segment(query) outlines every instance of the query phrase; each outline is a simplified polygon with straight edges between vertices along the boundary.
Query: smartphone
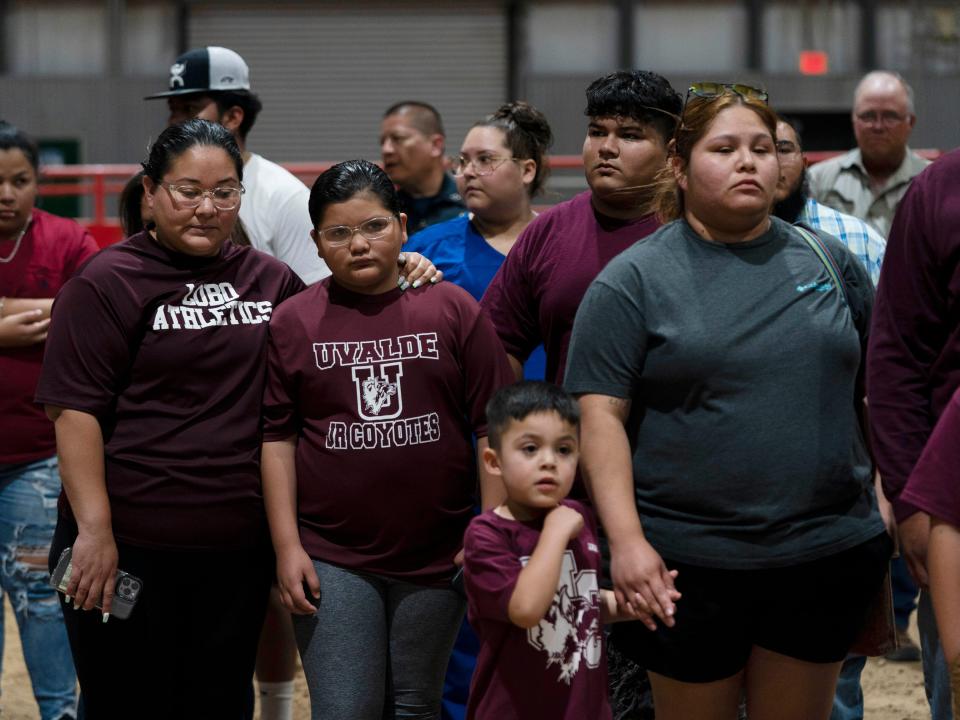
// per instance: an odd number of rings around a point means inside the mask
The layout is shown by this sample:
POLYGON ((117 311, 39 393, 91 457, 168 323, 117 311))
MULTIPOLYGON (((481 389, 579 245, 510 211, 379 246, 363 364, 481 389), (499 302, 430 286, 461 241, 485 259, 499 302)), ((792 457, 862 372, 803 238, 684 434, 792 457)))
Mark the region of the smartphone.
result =
MULTIPOLYGON (((118 569, 116 576, 115 592, 111 608, 111 617, 122 619, 128 618, 134 609, 143 587, 142 581, 138 578, 118 569)), ((70 582, 72 571, 72 548, 68 547, 63 551, 53 572, 50 579, 50 585, 60 592, 65 593, 70 582)), ((96 607, 102 609, 102 604, 98 600, 96 607)))

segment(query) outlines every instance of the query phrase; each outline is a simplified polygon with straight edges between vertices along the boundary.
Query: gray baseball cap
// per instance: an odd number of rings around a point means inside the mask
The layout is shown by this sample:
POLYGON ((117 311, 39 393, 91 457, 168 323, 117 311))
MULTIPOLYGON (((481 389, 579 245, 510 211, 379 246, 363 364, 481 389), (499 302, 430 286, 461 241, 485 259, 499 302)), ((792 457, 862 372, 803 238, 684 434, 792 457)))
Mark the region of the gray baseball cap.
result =
POLYGON ((169 90, 148 96, 143 99, 153 99, 212 91, 227 91, 250 90, 248 66, 240 55, 227 48, 211 46, 191 50, 178 57, 170 69, 169 90))

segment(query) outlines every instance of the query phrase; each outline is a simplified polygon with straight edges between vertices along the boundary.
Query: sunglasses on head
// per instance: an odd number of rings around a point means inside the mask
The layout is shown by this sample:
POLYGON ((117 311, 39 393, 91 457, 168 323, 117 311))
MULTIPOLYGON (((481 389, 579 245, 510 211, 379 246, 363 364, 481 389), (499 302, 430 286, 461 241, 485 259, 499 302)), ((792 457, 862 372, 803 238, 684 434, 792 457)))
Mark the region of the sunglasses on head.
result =
POLYGON ((762 89, 743 84, 731 84, 705 81, 692 83, 689 87, 684 103, 685 106, 691 95, 701 98, 712 99, 731 93, 738 95, 748 100, 766 104, 769 97, 768 93, 762 89))

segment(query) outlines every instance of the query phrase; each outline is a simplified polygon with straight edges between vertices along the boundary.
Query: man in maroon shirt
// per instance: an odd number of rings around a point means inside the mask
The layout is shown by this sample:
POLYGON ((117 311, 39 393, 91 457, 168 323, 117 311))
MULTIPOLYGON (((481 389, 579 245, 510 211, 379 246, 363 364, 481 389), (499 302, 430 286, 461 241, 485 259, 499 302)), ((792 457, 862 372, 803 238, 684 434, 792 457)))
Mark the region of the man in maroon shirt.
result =
MULTIPOLYGON (((926 554, 931 518, 901 493, 951 395, 960 387, 960 192, 960 150, 939 159, 916 178, 899 205, 889 237, 874 310, 868 354, 867 379, 873 447, 886 494, 891 501, 898 524, 900 546, 912 573, 921 586, 921 609, 928 604, 926 554)), ((932 716, 938 720, 950 717, 949 681, 941 652, 934 642, 922 647, 932 716)))
POLYGON ((584 171, 590 189, 540 215, 524 230, 483 297, 482 306, 488 312, 507 351, 518 378, 522 376, 522 365, 532 350, 542 343, 547 353, 546 379, 561 384, 574 316, 587 287, 612 258, 659 226, 647 208, 656 174, 664 166, 668 145, 683 102, 664 77, 647 71, 619 71, 593 81, 586 91, 588 127, 583 149, 584 171))

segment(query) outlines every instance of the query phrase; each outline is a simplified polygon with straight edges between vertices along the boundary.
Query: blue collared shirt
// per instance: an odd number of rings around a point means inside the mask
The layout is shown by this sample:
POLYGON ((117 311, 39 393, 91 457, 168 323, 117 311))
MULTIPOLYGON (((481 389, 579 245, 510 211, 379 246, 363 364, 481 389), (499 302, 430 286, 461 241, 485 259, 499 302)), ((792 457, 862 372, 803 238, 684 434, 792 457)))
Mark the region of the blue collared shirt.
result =
POLYGON ((845 244, 851 252, 857 256, 869 273, 875 286, 879 280, 881 266, 887 243, 882 236, 864 221, 851 215, 839 212, 809 197, 803 209, 796 221, 835 236, 845 244))

